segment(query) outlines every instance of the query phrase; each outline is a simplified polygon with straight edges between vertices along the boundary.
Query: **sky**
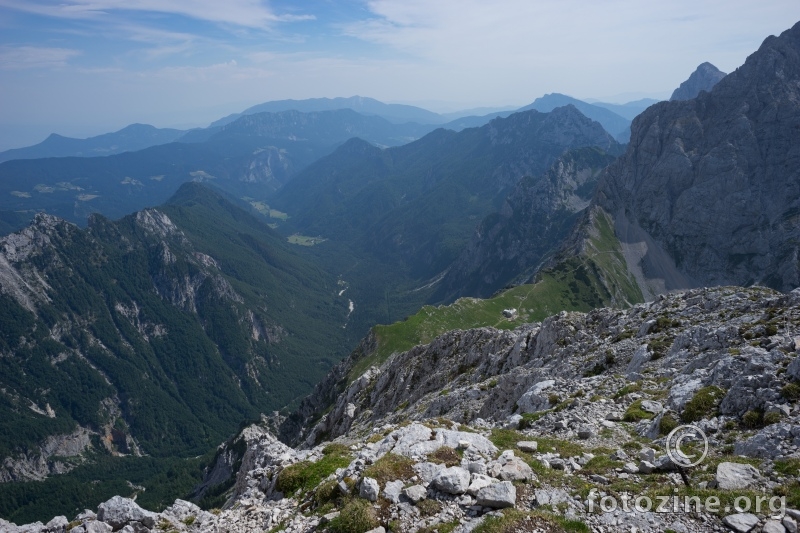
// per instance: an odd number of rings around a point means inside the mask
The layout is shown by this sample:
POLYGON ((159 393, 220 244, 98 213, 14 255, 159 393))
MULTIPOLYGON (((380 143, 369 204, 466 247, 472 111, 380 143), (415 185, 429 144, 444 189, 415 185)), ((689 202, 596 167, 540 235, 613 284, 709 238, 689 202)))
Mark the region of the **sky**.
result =
POLYGON ((639 0, 326 0, 290 1, 244 0, 0 0, 0 150, 36 144, 52 132, 80 138, 117 130, 132 122, 183 128, 203 126, 223 116, 271 100, 361 95, 392 103, 407 103, 442 112, 478 107, 524 106, 543 94, 558 92, 579 98, 621 102, 645 97, 666 98, 701 62, 708 61, 727 73, 735 69, 770 35, 782 33, 800 19, 800 3, 796 0, 673 0, 662 2, 639 0))

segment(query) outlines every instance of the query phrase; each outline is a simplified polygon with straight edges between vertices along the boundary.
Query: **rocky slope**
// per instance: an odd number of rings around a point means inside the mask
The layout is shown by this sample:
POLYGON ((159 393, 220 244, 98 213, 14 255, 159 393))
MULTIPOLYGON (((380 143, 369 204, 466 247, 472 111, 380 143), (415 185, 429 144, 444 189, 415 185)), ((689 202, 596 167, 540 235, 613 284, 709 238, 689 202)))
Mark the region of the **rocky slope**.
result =
POLYGON ((236 429, 239 422, 282 407, 302 392, 306 380, 320 379, 345 351, 347 299, 337 297, 337 281, 289 250, 283 239, 262 223, 201 186, 186 185, 168 206, 142 211, 114 223, 96 215, 86 231, 52 216, 40 214, 27 229, 0 239, 0 461, 0 482, 39 479, 69 470, 91 459, 91 453, 171 457, 203 454, 236 429))
POLYGON ((437 299, 451 301, 460 296, 488 297, 508 285, 526 282, 540 265, 543 259, 559 245, 572 228, 579 213, 590 204, 600 172, 616 158, 594 147, 568 151, 540 178, 527 177, 519 181, 498 212, 484 219, 475 232, 470 242, 438 285, 437 299))
POLYGON ((635 275, 645 297, 673 289, 724 284, 762 284, 785 291, 800 285, 797 214, 800 209, 800 47, 800 23, 777 37, 771 37, 735 71, 724 78, 711 90, 691 100, 663 102, 650 107, 634 120, 631 142, 625 155, 610 166, 601 178, 594 204, 613 217, 615 232, 624 249, 629 270, 635 275))
POLYGON ((680 85, 671 95, 670 101, 679 100, 689 100, 698 96, 701 91, 710 91, 726 74, 718 69, 709 62, 704 62, 691 74, 689 78, 680 85))
POLYGON ((217 467, 208 469, 212 477, 221 463, 239 466, 220 501, 223 510, 209 513, 181 500, 158 515, 142 510, 129 500, 115 498, 69 522, 65 517, 22 527, 0 523, 4 531, 144 531, 148 530, 205 531, 373 531, 612 531, 795 531, 800 501, 800 384, 800 290, 785 295, 762 288, 723 287, 672 294, 627 310, 600 309, 587 313, 565 313, 506 332, 488 328, 451 332, 369 370, 345 389, 296 450, 277 441, 264 425, 251 426, 220 450, 217 467), (708 436, 709 454, 700 465, 685 470, 688 488, 667 454, 665 436, 680 423, 693 423, 708 436), (650 509, 629 503, 642 496, 678 498, 679 508, 650 509), (598 504, 602 498, 630 499, 626 512, 605 512, 598 504), (684 513, 681 507, 686 496, 697 496, 703 504, 684 513), (735 498, 752 498, 751 508, 738 513, 732 506, 735 498))

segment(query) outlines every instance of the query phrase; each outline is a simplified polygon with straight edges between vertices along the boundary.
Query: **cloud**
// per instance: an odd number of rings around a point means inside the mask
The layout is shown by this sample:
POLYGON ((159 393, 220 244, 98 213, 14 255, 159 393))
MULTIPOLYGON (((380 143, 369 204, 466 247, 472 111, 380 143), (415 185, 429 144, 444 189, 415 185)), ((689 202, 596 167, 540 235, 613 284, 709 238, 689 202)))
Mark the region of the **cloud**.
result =
POLYGON ((733 33, 764 38, 765 27, 773 27, 778 12, 799 11, 795 3, 785 0, 766 1, 754 4, 748 0, 711 1, 679 0, 661 3, 643 3, 638 0, 610 0, 603 2, 576 0, 498 0, 491 2, 475 0, 368 0, 367 7, 370 17, 341 26, 345 35, 386 47, 405 54, 458 66, 511 66, 516 63, 523 68, 539 65, 600 62, 606 65, 622 58, 630 62, 680 56, 683 51, 695 51, 699 44, 709 44, 733 33))
POLYGON ((0 0, 0 7, 51 17, 79 19, 101 19, 114 12, 127 11, 152 12, 179 15, 199 20, 252 28, 265 28, 275 23, 304 21, 314 19, 313 15, 276 14, 261 0, 77 0, 68 0, 64 2, 55 2, 39 0, 0 0))
POLYGON ((20 69, 43 68, 65 67, 69 59, 81 54, 80 51, 71 49, 27 46, 0 46, 0 69, 13 70, 20 69))

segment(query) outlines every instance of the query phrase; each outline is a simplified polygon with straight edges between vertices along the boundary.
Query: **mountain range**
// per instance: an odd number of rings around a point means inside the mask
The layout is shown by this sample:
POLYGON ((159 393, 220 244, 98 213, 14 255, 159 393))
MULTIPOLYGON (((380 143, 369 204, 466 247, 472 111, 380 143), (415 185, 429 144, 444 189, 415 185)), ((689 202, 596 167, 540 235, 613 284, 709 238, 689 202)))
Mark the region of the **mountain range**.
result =
MULTIPOLYGON (((800 177, 800 24, 766 41, 728 76, 703 63, 670 101, 649 105, 630 122, 603 106, 549 94, 522 110, 456 131, 401 121, 417 111, 364 99, 306 101, 307 106, 361 105, 365 112, 307 109, 251 109, 227 123, 185 134, 182 141, 105 157, 7 161, 0 166, 0 221, 11 229, 22 211, 36 217, 30 226, 0 239, 2 480, 0 498, 5 516, 40 517, 46 509, 94 505, 122 491, 161 511, 177 493, 225 510, 213 515, 179 502, 156 517, 114 498, 72 524, 85 531, 148 524, 183 530, 322 527, 334 532, 361 505, 372 518, 354 530, 484 527, 496 518, 560 531, 610 526, 582 505, 590 487, 619 492, 644 483, 649 489, 685 483, 662 453, 666 434, 683 422, 697 422, 714 435, 711 469, 691 473, 699 491, 719 490, 727 469, 745 469, 733 454, 757 458, 747 490, 800 502, 794 473, 799 459, 795 436, 800 373, 796 351, 800 177), (118 466, 135 464, 149 473, 112 475, 118 466), (98 481, 92 494, 71 494, 88 479, 98 481), (63 488, 66 504, 48 502, 54 486, 63 488), (141 517, 115 520, 120 504, 141 517), (394 112, 399 125, 376 114, 394 112), (262 419, 237 434, 240 423, 262 419), (617 141, 630 128, 630 143, 617 141)), ((621 519, 626 528, 690 530, 778 527, 763 516, 705 515, 701 518, 621 519)))
POLYGON ((363 116, 382 118, 392 125, 373 123, 371 127, 378 130, 376 138, 371 137, 372 131, 353 130, 353 134, 380 145, 389 146, 405 143, 420 137, 438 127, 459 131, 469 127, 480 127, 494 118, 507 116, 516 111, 535 109, 546 112, 564 105, 573 104, 589 117, 599 122, 621 142, 627 142, 626 134, 620 135, 633 117, 657 100, 645 99, 625 104, 589 103, 564 95, 554 93, 537 99, 531 104, 519 109, 494 110, 482 108, 443 114, 439 114, 414 106, 384 103, 370 98, 356 96, 348 98, 289 100, 266 102, 212 122, 208 127, 191 130, 163 129, 141 124, 132 124, 118 131, 84 139, 67 138, 54 133, 37 145, 0 152, 0 162, 16 159, 35 159, 53 157, 97 157, 138 150, 175 141, 194 142, 207 140, 226 126, 245 116, 266 113, 279 114, 289 111, 312 113, 349 109, 363 116))

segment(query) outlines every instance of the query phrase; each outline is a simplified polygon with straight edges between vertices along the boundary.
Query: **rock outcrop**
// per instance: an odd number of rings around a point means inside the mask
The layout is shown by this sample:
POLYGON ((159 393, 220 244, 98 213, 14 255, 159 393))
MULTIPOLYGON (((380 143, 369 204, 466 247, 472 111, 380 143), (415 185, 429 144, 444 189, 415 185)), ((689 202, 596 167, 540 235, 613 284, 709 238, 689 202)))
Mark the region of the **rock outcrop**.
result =
POLYGON ((777 37, 772 36, 735 71, 722 79, 710 92, 703 92, 692 100, 663 102, 651 106, 633 121, 631 142, 626 153, 604 172, 593 204, 604 209, 613 219, 615 232, 623 246, 630 271, 636 275, 646 299, 665 291, 699 286, 763 284, 786 292, 800 285, 800 225, 797 218, 800 211, 800 23, 777 37))
POLYGON ((508 285, 526 282, 550 252, 559 245, 575 223, 579 213, 590 204, 600 172, 616 158, 597 148, 583 148, 567 152, 541 177, 527 177, 520 180, 499 211, 483 220, 466 248, 438 284, 437 299, 449 301, 462 296, 488 297, 508 285))
MULTIPOLYGON (((562 519, 578 521, 597 531, 721 531, 723 527, 791 531, 800 512, 789 508, 784 494, 798 481, 790 467, 800 461, 800 388, 794 377, 800 346, 800 289, 784 295, 765 288, 722 287, 672 294, 627 310, 600 309, 587 313, 565 313, 508 332, 485 328, 447 333, 428 344, 395 356, 343 390, 301 447, 292 448, 278 441, 263 423, 248 427, 216 455, 232 475, 224 508, 210 513, 180 499, 161 513, 151 513, 125 497, 114 498, 68 522, 66 517, 24 526, 0 523, 3 533, 146 531, 171 530, 184 533, 286 530, 291 532, 338 531, 357 520, 362 529, 408 532, 448 527, 463 533, 497 517, 506 508, 517 509, 504 517, 523 530, 562 531, 562 519), (631 487, 664 497, 704 494, 727 498, 740 492, 763 497, 760 513, 716 513, 702 507, 691 512, 669 508, 657 512, 628 504, 627 511, 605 512, 609 497, 628 498, 631 487), (692 488, 688 490, 671 460, 666 435, 680 423, 692 423, 707 436, 709 467, 684 471, 692 488), (531 412, 516 407, 533 395, 547 400, 531 412), (735 443, 752 443, 740 451, 752 459, 731 456, 735 443)), ((216 467, 209 470, 210 487, 226 481, 216 467)))
POLYGON ((687 80, 682 83, 671 95, 670 101, 681 100, 689 100, 697 97, 703 91, 709 92, 726 74, 718 69, 712 64, 708 62, 704 62, 693 72, 687 80))

